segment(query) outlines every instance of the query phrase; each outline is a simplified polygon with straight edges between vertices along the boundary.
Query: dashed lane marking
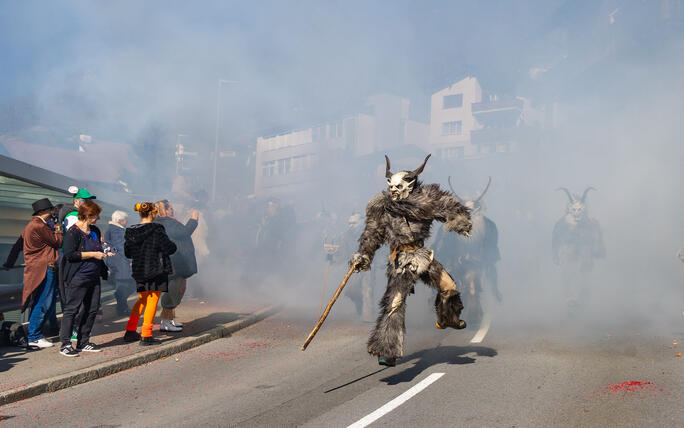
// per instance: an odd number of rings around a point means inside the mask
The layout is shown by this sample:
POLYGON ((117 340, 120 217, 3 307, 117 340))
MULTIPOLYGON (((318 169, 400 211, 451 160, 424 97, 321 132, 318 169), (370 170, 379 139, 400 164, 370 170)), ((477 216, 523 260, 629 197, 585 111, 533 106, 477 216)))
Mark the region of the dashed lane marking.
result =
POLYGON ((348 426, 348 428, 362 428, 367 426, 399 406, 417 394, 444 375, 444 373, 433 373, 417 384, 397 397, 378 409, 356 422, 348 426))
POLYGON ((486 313, 485 315, 480 328, 475 335, 471 340, 470 343, 473 344, 481 343, 484 339, 489 330, 491 321, 489 316, 486 313))

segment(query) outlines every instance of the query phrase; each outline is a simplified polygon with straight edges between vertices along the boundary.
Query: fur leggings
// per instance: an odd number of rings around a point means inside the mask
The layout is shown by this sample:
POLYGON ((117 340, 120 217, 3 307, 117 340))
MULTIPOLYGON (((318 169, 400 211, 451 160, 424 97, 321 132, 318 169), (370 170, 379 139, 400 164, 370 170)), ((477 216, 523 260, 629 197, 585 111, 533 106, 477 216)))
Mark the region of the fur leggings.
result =
POLYGON ((428 286, 438 290, 435 305, 438 323, 444 326, 453 326, 459 322, 463 305, 454 280, 437 260, 432 260, 425 271, 419 274, 406 270, 402 273, 397 273, 392 265, 388 266, 387 274, 388 278, 388 285, 380 304, 381 312, 377 318, 376 325, 367 343, 367 350, 372 355, 398 358, 403 356, 403 342, 405 330, 405 312, 406 298, 419 278, 428 286))

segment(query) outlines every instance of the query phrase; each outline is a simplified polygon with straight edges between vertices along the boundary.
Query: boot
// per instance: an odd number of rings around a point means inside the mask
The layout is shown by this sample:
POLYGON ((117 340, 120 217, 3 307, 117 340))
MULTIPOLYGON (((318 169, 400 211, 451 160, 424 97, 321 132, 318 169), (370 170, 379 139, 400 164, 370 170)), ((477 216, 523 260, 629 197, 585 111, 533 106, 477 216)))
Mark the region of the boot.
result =
POLYGON ((396 366, 396 358, 392 357, 379 356, 378 359, 378 364, 383 366, 392 367, 396 366))
POLYGON ((126 330, 123 340, 126 342, 135 342, 141 339, 141 338, 140 334, 135 331, 132 331, 126 330))

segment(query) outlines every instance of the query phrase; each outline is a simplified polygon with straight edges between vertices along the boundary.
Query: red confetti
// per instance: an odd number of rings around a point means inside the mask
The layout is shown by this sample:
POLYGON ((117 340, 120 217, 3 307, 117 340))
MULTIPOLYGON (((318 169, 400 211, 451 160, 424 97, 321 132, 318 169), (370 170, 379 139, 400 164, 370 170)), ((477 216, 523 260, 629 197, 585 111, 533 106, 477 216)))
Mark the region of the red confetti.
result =
POLYGON ((609 392, 619 392, 623 391, 630 392, 645 391, 643 390, 650 391, 658 388, 652 382, 630 381, 626 381, 619 384, 613 385, 608 386, 604 388, 604 391, 609 392))

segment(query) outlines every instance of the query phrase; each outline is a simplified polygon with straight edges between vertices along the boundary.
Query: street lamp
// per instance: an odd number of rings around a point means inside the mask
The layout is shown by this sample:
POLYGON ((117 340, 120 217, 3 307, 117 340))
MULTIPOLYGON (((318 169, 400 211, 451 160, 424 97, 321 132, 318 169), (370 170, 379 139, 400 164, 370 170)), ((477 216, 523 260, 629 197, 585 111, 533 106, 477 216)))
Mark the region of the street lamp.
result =
POLYGON ((220 113, 221 87, 223 84, 227 84, 238 83, 238 81, 227 80, 223 79, 218 79, 217 94, 216 120, 215 139, 215 143, 213 155, 214 159, 213 166, 213 176, 212 185, 211 202, 215 202, 216 190, 217 166, 218 154, 219 128, 220 120, 219 122, 220 113))

